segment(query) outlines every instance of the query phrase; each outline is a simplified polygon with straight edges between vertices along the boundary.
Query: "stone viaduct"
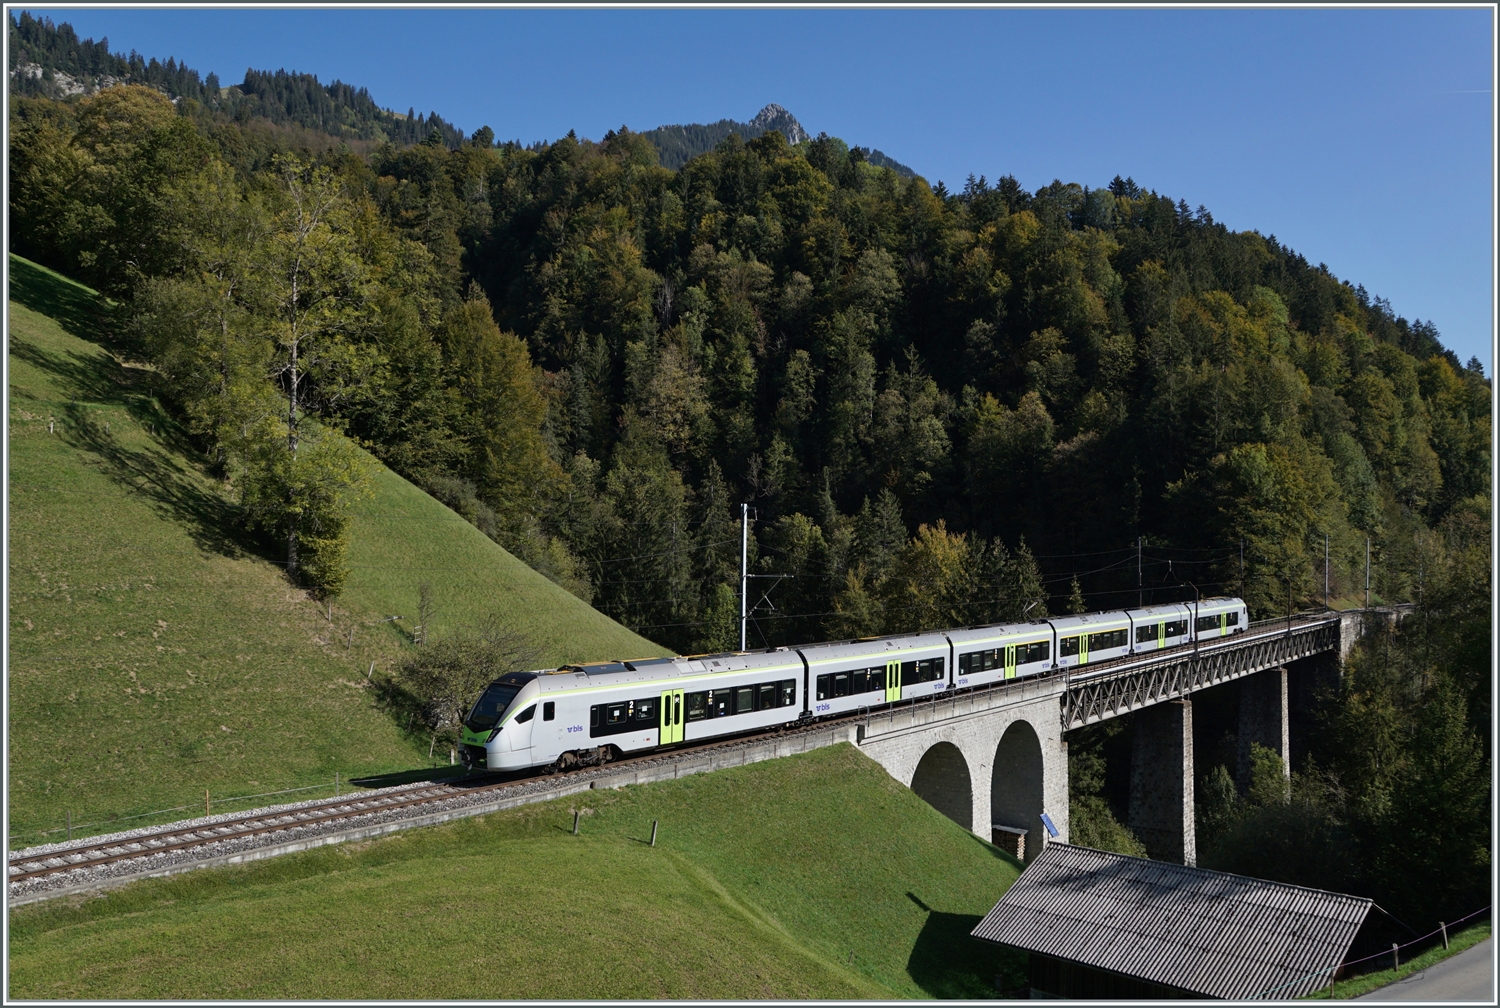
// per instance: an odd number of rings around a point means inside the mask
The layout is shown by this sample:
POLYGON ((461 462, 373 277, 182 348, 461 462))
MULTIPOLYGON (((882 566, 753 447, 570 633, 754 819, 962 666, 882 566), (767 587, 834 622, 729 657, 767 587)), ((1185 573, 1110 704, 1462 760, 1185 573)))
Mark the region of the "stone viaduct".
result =
POLYGON ((1403 608, 1337 612, 1257 624, 1238 636, 1148 657, 1124 659, 1060 675, 1021 680, 983 690, 947 695, 870 715, 854 732, 858 747, 945 815, 989 841, 998 826, 1012 838, 1024 831, 1028 859, 1049 839, 1040 815, 1046 812, 1063 843, 1069 838, 1068 731, 1112 717, 1134 714, 1129 824, 1152 857, 1191 865, 1196 861, 1192 693, 1235 680, 1239 680, 1239 776, 1244 780, 1253 741, 1277 751, 1290 771, 1291 669, 1308 697, 1314 684, 1336 684, 1343 660, 1359 637, 1379 623, 1400 619, 1403 608))

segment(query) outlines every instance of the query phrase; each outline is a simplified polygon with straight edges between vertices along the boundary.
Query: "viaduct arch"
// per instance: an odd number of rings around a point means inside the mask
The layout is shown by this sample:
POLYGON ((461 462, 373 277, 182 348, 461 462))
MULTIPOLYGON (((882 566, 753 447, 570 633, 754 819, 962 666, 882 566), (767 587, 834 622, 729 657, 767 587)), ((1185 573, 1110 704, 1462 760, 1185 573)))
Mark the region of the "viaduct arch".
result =
POLYGON ((922 757, 914 772, 910 786, 914 792, 943 814, 966 829, 974 829, 973 780, 968 763, 960 749, 950 742, 942 741, 930 747, 922 757))
POLYGON ((1066 841, 1068 834, 1067 754, 1058 703, 1064 684, 1054 681, 1028 683, 1003 702, 969 695, 927 705, 916 705, 877 715, 857 730, 855 742, 862 752, 879 762, 888 772, 953 821, 989 841, 994 824, 1028 830, 1027 848, 1039 851, 1044 831, 1039 815, 1045 811, 1059 830, 1058 840, 1066 841))

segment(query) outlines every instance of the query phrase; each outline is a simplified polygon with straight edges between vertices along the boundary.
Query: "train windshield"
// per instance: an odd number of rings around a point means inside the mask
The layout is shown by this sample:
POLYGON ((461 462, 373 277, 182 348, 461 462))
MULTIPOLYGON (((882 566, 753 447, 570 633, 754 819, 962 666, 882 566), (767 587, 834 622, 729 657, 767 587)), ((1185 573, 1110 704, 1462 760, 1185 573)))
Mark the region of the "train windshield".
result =
POLYGON ((503 683, 495 683, 488 687, 475 705, 465 723, 470 732, 479 733, 488 731, 494 727, 510 703, 520 691, 521 686, 503 683))

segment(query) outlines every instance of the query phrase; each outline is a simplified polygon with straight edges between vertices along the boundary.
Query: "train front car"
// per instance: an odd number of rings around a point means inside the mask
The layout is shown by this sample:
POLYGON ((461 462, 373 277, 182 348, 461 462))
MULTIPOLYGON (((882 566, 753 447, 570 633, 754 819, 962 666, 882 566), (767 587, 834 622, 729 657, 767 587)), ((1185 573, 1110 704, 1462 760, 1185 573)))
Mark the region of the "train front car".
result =
POLYGON ((1056 654, 1053 668, 1079 667, 1124 656, 1130 654, 1130 638, 1131 620, 1124 610, 1053 618, 1048 621, 1056 634, 1056 654))
POLYGON ((1028 623, 997 625, 947 631, 947 636, 952 643, 955 653, 954 685, 958 688, 970 688, 1050 671, 1053 656, 1054 634, 1051 625, 1045 621, 1034 621, 1028 623))
POLYGON ((933 694, 950 688, 949 662, 951 649, 948 639, 941 633, 923 633, 849 642, 838 642, 803 647, 798 650, 807 663, 811 712, 816 717, 829 716, 933 694))
MULTIPOLYGON (((461 732, 461 749, 464 765, 471 769, 517 769, 514 744, 523 729, 529 735, 531 722, 535 715, 535 703, 539 690, 536 684, 541 672, 515 672, 506 674, 490 684, 481 695, 465 720, 461 732)), ((529 744, 518 753, 529 758, 529 744)))

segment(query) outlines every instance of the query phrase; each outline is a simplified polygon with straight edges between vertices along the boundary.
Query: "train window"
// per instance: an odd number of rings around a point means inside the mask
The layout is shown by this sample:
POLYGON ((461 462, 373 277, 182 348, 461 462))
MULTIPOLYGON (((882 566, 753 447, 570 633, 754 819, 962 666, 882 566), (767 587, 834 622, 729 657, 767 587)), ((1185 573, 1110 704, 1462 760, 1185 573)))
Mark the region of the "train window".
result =
POLYGON ((793 679, 784 680, 779 683, 779 706, 793 706, 795 702, 796 681, 793 679))
POLYGON ((1228 626, 1236 626, 1239 622, 1239 611, 1234 611, 1227 614, 1227 618, 1226 622, 1228 626))
POLYGON ((1135 643, 1147 643, 1156 640, 1158 636, 1158 624, 1147 624, 1136 627, 1135 643))
MULTIPOLYGON (((640 729, 644 725, 655 725, 659 709, 659 700, 655 697, 639 700, 595 705, 590 708, 590 737, 622 733, 640 729)), ((549 702, 543 706, 543 720, 552 720, 555 716, 555 703, 549 702)), ((534 706, 516 720, 528 719, 535 714, 534 706)), ((689 693, 690 711, 693 695, 689 693)), ((696 694, 700 699, 704 694, 696 694)))
POLYGON ((1090 652, 1126 646, 1127 640, 1127 631, 1122 629, 1115 631, 1096 632, 1089 635, 1089 648, 1090 652))
POLYGON ((477 733, 487 732, 495 726, 510 702, 520 691, 520 686, 509 684, 493 683, 488 686, 471 711, 465 723, 470 730, 477 733))
POLYGON ((993 651, 978 651, 965 654, 959 656, 959 675, 972 675, 983 671, 988 667, 985 661, 986 655, 992 655, 993 651))
POLYGON ((530 721, 534 717, 536 710, 536 705, 534 704, 515 716, 516 723, 525 723, 530 721))
POLYGON ((733 689, 721 689, 708 692, 708 708, 710 717, 715 718, 727 716, 733 713, 730 707, 733 697, 733 689))
POLYGON ((755 709, 759 711, 773 708, 777 706, 777 683, 767 683, 756 686, 756 702, 755 709))
POLYGON ((824 700, 829 698, 831 694, 832 676, 831 674, 817 676, 816 683, 816 698, 819 700, 824 700))
POLYGON ((1220 618, 1218 614, 1207 616, 1199 616, 1196 621, 1196 630, 1200 632, 1219 628, 1220 622, 1220 618))
POLYGON ((685 693, 686 715, 686 721, 696 721, 708 718, 707 699, 707 692, 699 692, 685 693))
POLYGON ((1187 621, 1183 620, 1165 622, 1164 635, 1167 637, 1184 636, 1187 632, 1187 621))
POLYGON ((555 702, 544 702, 543 709, 543 721, 551 721, 555 719, 555 702))
POLYGON ((945 674, 945 658, 934 658, 915 661, 903 662, 901 666, 902 680, 902 685, 909 685, 935 681, 943 678, 945 674))
POLYGON ((850 694, 851 676, 847 673, 837 673, 834 675, 833 690, 834 697, 842 697, 850 694))
POLYGON ((1059 639, 1059 657, 1063 657, 1076 656, 1079 652, 1079 638, 1075 636, 1073 637, 1067 637, 1059 639))
POLYGON ((1050 641, 1044 640, 1016 646, 1016 662, 1018 666, 1048 659, 1050 655, 1050 641))
POLYGON ((735 689, 735 696, 734 713, 748 713, 754 711, 754 698, 756 690, 754 686, 746 686, 735 689))

